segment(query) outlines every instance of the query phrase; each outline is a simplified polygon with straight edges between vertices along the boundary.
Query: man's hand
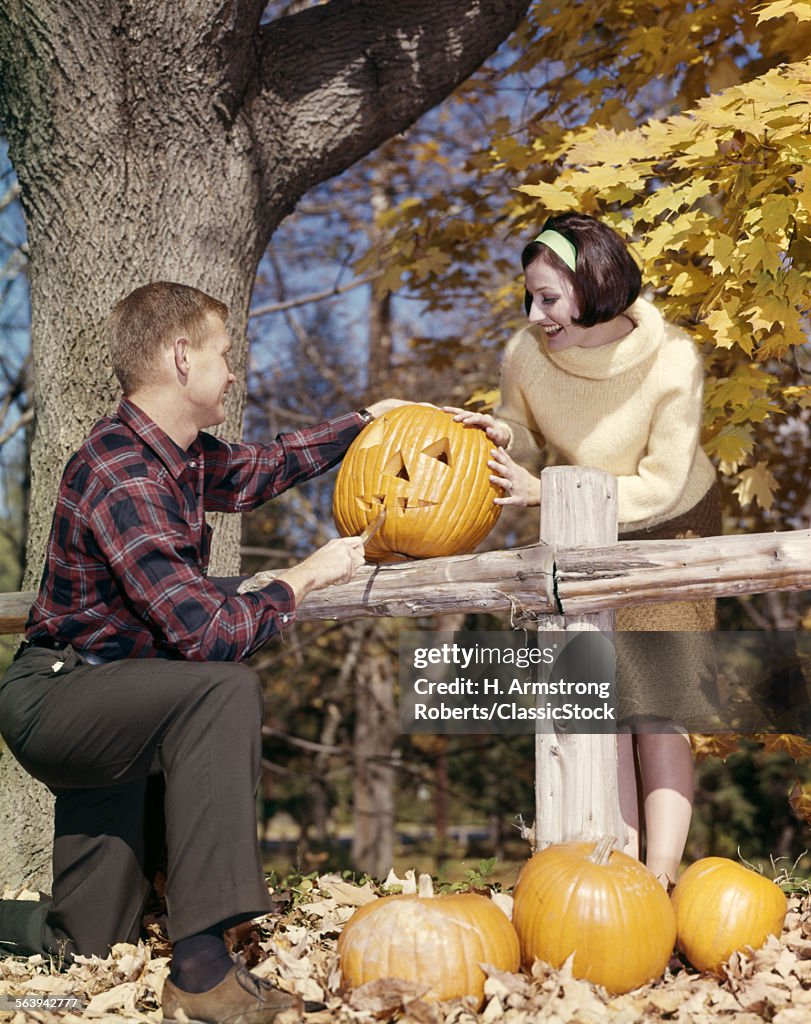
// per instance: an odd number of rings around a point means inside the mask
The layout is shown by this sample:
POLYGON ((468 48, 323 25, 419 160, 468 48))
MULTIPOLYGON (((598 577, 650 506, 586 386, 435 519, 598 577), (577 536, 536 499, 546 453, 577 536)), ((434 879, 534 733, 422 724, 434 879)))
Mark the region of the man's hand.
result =
POLYGON ((351 579, 355 572, 364 562, 364 546, 360 537, 353 536, 332 539, 296 566, 277 575, 295 588, 286 575, 296 573, 305 573, 313 578, 308 590, 317 590, 336 583, 346 583, 351 579))
POLYGON ((389 398, 378 401, 367 406, 367 410, 376 418, 399 407, 406 405, 423 404, 429 403, 420 403, 394 398, 389 398))
POLYGON ((242 582, 237 590, 241 594, 260 589, 275 581, 282 581, 291 586, 297 604, 311 591, 320 589, 336 583, 344 583, 350 580, 359 566, 364 563, 364 546, 360 537, 333 538, 301 562, 280 572, 260 572, 242 582))

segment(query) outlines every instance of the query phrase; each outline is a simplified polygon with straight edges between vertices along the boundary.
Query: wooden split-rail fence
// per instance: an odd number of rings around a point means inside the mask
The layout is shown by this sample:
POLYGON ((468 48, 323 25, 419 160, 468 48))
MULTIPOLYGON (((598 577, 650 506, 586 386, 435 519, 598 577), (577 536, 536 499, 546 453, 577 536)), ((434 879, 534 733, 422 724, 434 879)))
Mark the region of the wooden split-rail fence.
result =
MULTIPOLYGON (((539 630, 612 630, 614 610, 640 604, 781 591, 811 590, 811 530, 669 540, 617 541, 616 479, 600 470, 578 467, 553 467, 542 471, 541 543, 519 548, 361 568, 351 582, 310 593, 299 606, 299 620, 345 620, 369 616, 421 617, 456 612, 509 612, 513 625, 536 623, 539 630)), ((615 735, 536 734, 536 818, 528 837, 533 849, 571 838, 594 838, 609 832, 621 841, 624 834, 616 783, 617 748, 615 735)), ((0 634, 22 631, 34 592, 0 594, 0 634)))

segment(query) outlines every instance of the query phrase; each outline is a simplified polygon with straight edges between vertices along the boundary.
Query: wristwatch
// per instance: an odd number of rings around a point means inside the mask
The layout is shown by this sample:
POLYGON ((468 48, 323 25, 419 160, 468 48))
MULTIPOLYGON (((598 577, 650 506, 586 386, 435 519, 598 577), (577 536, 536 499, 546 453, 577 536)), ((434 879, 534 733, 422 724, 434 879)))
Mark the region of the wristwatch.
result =
POLYGON ((365 426, 372 422, 375 418, 373 414, 369 410, 364 408, 358 411, 358 413, 361 419, 362 426, 365 426))

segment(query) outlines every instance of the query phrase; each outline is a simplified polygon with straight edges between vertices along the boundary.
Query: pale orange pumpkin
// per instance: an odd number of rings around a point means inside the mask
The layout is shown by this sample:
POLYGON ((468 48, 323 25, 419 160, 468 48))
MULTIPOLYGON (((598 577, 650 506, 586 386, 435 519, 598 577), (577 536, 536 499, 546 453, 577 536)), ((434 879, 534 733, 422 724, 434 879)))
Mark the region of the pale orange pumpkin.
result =
POLYGON ((601 985, 612 994, 625 993, 662 975, 672 952, 676 933, 675 915, 668 896, 652 872, 637 860, 612 848, 616 840, 608 835, 597 842, 569 842, 552 845, 534 855, 523 867, 515 887, 513 921, 521 943, 522 962, 529 969, 536 958, 559 968, 573 954, 572 975, 601 985))
POLYGON ((671 895, 677 922, 677 947, 695 969, 722 975, 722 968, 733 952, 760 948, 770 935, 780 936, 787 911, 787 900, 781 889, 772 881, 731 859, 719 857, 707 857, 693 863, 682 874, 671 895))
POLYGON ((478 1008, 483 1003, 485 975, 479 964, 486 963, 508 972, 517 971, 520 959, 518 938, 508 917, 493 901, 475 893, 433 894, 430 876, 421 875, 418 894, 387 896, 360 907, 345 926, 337 942, 343 985, 347 990, 384 978, 397 978, 427 986, 425 1000, 438 1001, 468 997, 478 1008))
POLYGON ((405 557, 423 558, 451 555, 471 551, 485 537, 499 517, 500 507, 492 502, 502 492, 490 483, 487 464, 492 446, 482 429, 462 427, 451 415, 433 407, 409 404, 379 416, 358 435, 345 455, 338 474, 333 499, 333 516, 342 536, 360 535, 384 507, 387 515, 382 526, 366 546, 366 558, 377 563, 405 557))

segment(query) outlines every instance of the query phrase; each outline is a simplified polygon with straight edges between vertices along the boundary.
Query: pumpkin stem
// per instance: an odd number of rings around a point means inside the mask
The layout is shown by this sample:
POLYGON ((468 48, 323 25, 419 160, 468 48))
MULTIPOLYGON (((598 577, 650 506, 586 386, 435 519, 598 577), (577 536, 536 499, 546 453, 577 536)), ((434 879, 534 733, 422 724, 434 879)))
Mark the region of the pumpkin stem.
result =
POLYGON ((434 894, 432 879, 430 875, 425 873, 419 874, 418 883, 418 896, 421 898, 432 898, 434 894))
POLYGON ((595 844, 594 850, 585 859, 599 865, 607 865, 610 855, 617 842, 616 837, 609 835, 603 835, 595 844))

